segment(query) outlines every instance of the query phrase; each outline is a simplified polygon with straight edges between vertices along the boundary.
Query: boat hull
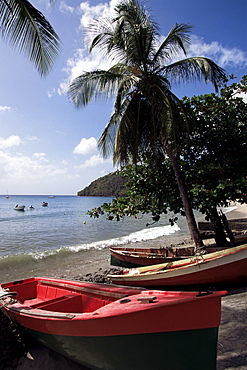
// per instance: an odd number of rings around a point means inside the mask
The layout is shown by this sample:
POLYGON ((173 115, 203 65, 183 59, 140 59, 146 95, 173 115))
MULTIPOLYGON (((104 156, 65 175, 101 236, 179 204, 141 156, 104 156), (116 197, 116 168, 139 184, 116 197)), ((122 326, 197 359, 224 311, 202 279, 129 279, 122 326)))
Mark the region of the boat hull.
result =
POLYGON ((201 286, 207 286, 238 283, 247 283, 247 244, 243 246, 231 248, 223 251, 207 254, 200 257, 193 257, 193 258, 168 264, 155 265, 132 270, 124 272, 121 274, 109 275, 113 283, 118 284, 151 287, 158 287, 162 286, 166 287, 201 286))
POLYGON ((169 292, 139 288, 128 287, 44 278, 32 278, 11 283, 1 285, 0 294, 5 301, 3 308, 8 316, 25 332, 31 335, 41 343, 69 358, 91 369, 119 370, 131 369, 140 370, 153 368, 157 369, 164 369, 164 363, 170 368, 182 369, 186 368, 193 369, 203 368, 207 370, 216 368, 216 355, 217 333, 220 324, 221 308, 221 298, 226 292, 201 293, 193 292, 169 292), (16 292, 18 301, 11 296, 16 292))
POLYGON ((136 369, 134 370, 167 369, 172 369, 209 370, 216 369, 217 346, 218 328, 208 328, 206 329, 188 330, 184 331, 161 333, 154 333, 96 337, 72 336, 60 336, 47 334, 28 330, 27 332, 38 341, 66 357, 91 369, 117 370, 136 369))
POLYGON ((194 255, 194 247, 180 248, 156 248, 147 249, 141 248, 130 248, 127 247, 123 248, 109 248, 111 255, 111 265, 130 268, 134 267, 147 266, 155 264, 159 264, 169 262, 176 261, 182 258, 187 258, 194 255))
MULTIPOLYGON (((130 268, 146 266, 165 263, 170 262, 177 261, 191 257, 194 257, 195 253, 195 247, 182 247, 178 248, 174 247, 164 248, 153 248, 149 249, 139 248, 131 248, 125 247, 123 248, 109 248, 111 255, 111 265, 130 268)), ((211 253, 226 249, 221 247, 206 247, 205 250, 207 253, 211 253)))
MULTIPOLYGON (((159 247, 155 248, 113 247, 109 248, 111 256, 111 265, 130 268, 146 266, 176 261, 187 258, 195 256, 195 247, 186 247, 182 246, 180 247, 159 247)), ((223 247, 213 246, 205 246, 203 250, 207 253, 213 253, 218 251, 227 250, 223 247)), ((243 244, 247 242, 247 235, 236 235, 235 238, 235 246, 243 244)))
POLYGON ((20 211, 24 211, 25 209, 25 205, 21 205, 23 206, 16 206, 15 205, 14 210, 20 211))

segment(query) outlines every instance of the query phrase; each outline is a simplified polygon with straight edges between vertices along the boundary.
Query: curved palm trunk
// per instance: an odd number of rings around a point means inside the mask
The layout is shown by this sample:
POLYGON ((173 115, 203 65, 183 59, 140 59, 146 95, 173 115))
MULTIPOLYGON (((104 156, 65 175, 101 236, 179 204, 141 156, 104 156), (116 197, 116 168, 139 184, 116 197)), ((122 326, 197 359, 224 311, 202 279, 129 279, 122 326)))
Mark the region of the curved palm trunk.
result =
POLYGON ((165 148, 167 154, 172 164, 179 190, 179 191, 185 212, 188 225, 189 229, 192 239, 195 243, 196 249, 203 247, 203 242, 200 235, 194 215, 188 195, 188 194, 184 180, 184 178, 177 159, 174 155, 170 147, 171 146, 166 145, 165 148))

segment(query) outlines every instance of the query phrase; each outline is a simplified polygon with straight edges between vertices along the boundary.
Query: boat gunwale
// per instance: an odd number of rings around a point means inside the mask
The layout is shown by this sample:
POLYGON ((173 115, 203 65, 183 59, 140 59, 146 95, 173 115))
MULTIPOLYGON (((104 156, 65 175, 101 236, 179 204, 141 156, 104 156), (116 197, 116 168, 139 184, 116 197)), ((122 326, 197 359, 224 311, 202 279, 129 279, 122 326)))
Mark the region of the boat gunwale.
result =
MULTIPOLYGON (((147 266, 150 267, 154 266, 156 267, 158 271, 153 270, 155 271, 153 272, 162 272, 175 270, 179 268, 185 268, 190 267, 192 263, 196 263, 191 266, 193 266, 197 264, 204 264, 222 257, 223 256, 229 256, 247 249, 247 244, 246 244, 240 247, 239 246, 227 249, 227 250, 218 251, 211 253, 203 255, 194 256, 191 258, 186 259, 188 260, 183 260, 183 262, 181 265, 180 261, 169 262, 163 264, 147 266), (159 270, 159 265, 161 269, 162 267, 161 265, 167 265, 163 267, 164 270, 159 270), (166 271, 165 269, 166 267, 168 267, 166 271), (240 250, 235 250, 235 249, 239 249, 240 250), (212 257, 207 257, 210 256, 212 257)), ((140 274, 144 274, 146 269, 148 273, 147 267, 142 267, 138 268, 135 268, 140 271, 140 274)))
POLYGON ((109 319, 116 317, 123 317, 127 315, 136 314, 139 312, 143 312, 154 309, 159 309, 163 307, 182 305, 192 303, 198 300, 203 300, 214 299, 220 296, 226 295, 228 292, 224 290, 212 292, 207 291, 205 294, 198 293, 194 291, 188 292, 184 292, 156 290, 152 289, 148 290, 143 289, 139 294, 135 294, 127 297, 132 305, 122 305, 121 302, 122 298, 111 302, 90 312, 68 312, 52 311, 40 308, 33 308, 30 306, 17 302, 10 303, 4 306, 5 310, 21 316, 28 316, 34 318, 62 320, 70 321, 73 320, 81 321, 109 319), (155 300, 144 304, 137 298, 149 298, 155 296, 155 300), (108 311, 108 305, 115 307, 114 311, 105 312, 103 311, 108 311))

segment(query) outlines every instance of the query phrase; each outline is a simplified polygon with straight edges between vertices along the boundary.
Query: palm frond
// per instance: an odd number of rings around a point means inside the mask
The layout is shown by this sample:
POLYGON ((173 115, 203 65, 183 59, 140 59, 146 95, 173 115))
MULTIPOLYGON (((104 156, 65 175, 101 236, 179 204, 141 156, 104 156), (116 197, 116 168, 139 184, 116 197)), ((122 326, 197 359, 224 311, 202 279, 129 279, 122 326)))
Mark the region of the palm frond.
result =
POLYGON ((166 37, 158 49, 154 56, 153 61, 156 63, 162 63, 167 60, 171 58, 174 54, 180 53, 181 51, 186 55, 187 51, 187 47, 190 42, 190 36, 189 34, 192 27, 193 26, 191 26, 187 24, 175 24, 166 37))
POLYGON ((94 35, 93 39, 91 42, 89 49, 90 53, 94 48, 98 47, 103 53, 106 49, 109 53, 114 44, 112 43, 114 28, 110 18, 101 18, 97 20, 96 20, 90 25, 88 29, 88 33, 93 36, 94 35))
POLYGON ((166 77, 171 81, 178 83, 185 83, 204 80, 207 83, 212 83, 216 91, 218 91, 218 85, 222 79, 225 75, 224 69, 219 66, 211 60, 207 58, 201 57, 192 57, 180 60, 167 66, 163 67, 163 72, 166 77))
POLYGON ((78 108, 86 105, 94 99, 96 100, 100 98, 107 98, 115 94, 120 82, 124 79, 124 75, 121 72, 121 68, 117 68, 116 65, 114 69, 113 67, 107 71, 103 70, 98 70, 84 73, 83 75, 79 76, 73 80, 68 89, 68 95, 71 100, 78 108))
POLYGON ((28 57, 38 70, 41 75, 44 75, 48 73, 54 64, 54 60, 58 53, 60 45, 60 39, 48 21, 41 12, 36 9, 31 3, 26 0, 2 0, 0 3, 0 22, 2 37, 12 46, 28 57))

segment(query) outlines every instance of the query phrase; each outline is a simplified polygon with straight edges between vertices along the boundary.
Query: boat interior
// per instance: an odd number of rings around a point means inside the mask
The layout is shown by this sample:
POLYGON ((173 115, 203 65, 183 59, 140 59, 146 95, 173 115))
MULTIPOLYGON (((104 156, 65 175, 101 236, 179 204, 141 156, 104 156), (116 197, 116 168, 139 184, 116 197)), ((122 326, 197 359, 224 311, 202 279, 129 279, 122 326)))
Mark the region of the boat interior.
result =
POLYGON ((4 286, 5 290, 7 288, 12 292, 17 292, 16 300, 26 307, 25 308, 42 310, 55 312, 78 313, 92 312, 119 298, 110 296, 109 292, 105 292, 92 290, 80 286, 76 287, 72 285, 64 283, 56 283, 39 280, 32 280, 34 281, 18 282, 14 283, 10 286, 4 286))

